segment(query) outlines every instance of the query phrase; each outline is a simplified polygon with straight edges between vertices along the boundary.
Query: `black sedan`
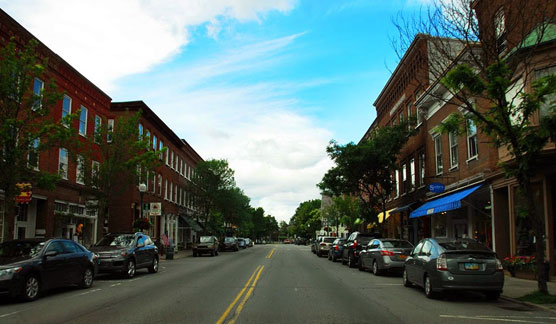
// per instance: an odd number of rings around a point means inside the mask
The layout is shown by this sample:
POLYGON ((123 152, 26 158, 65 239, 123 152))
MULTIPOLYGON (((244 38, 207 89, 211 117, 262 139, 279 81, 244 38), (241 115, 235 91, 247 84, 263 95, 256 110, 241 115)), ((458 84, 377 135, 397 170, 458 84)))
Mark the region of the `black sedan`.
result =
POLYGON ((17 240, 0 243, 0 292, 7 292, 12 296, 27 301, 35 300, 41 292, 52 288, 75 285, 85 288, 90 288, 97 270, 97 263, 98 259, 95 253, 91 252, 81 245, 70 240, 62 239, 28 239, 26 240, 17 240))
POLYGON ((403 276, 403 282, 406 288, 414 284, 424 287, 426 296, 432 298, 436 296, 441 292, 449 290, 466 290, 483 292, 488 299, 498 299, 502 291, 504 283, 503 267, 493 251, 472 239, 456 239, 428 238, 419 242, 410 255, 406 260, 403 276))

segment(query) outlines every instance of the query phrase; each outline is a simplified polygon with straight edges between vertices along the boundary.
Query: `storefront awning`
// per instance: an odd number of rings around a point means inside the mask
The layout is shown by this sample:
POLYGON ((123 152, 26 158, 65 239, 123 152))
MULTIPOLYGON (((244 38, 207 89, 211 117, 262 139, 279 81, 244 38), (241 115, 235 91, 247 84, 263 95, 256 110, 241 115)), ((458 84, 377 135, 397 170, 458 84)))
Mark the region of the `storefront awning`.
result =
POLYGON ((384 213, 382 211, 379 215, 378 213, 378 222, 381 223, 389 217, 391 212, 394 209, 389 209, 391 210, 386 211, 386 217, 384 217, 384 213))
POLYGON ((202 229, 200 225, 194 220, 188 217, 181 215, 180 214, 180 218, 182 218, 194 231, 198 232, 202 231, 202 229))
POLYGON ((477 185, 470 188, 460 191, 454 193, 437 199, 432 200, 424 204, 418 208, 410 214, 410 218, 414 218, 437 213, 452 210, 457 209, 461 207, 461 200, 463 199, 478 189, 482 185, 477 185))
POLYGON ((414 202, 413 202, 407 205, 402 206, 395 208, 389 212, 391 213, 389 214, 394 214, 396 213, 405 211, 411 208, 418 203, 414 202))

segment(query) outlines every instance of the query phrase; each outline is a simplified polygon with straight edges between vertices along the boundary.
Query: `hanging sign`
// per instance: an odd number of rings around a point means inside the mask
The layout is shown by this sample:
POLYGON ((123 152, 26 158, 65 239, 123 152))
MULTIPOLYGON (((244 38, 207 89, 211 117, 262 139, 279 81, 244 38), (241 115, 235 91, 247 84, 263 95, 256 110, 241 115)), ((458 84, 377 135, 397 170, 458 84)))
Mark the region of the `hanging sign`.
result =
POLYGON ((151 202, 150 204, 149 215, 152 216, 161 216, 161 203, 159 202, 151 202))
POLYGON ((17 183, 16 186, 18 188, 19 194, 15 196, 15 202, 18 203, 30 203, 32 194, 32 185, 29 183, 17 183))
POLYGON ((435 193, 440 193, 444 192, 445 188, 445 187, 443 184, 439 183, 432 183, 428 185, 428 187, 429 191, 435 193))

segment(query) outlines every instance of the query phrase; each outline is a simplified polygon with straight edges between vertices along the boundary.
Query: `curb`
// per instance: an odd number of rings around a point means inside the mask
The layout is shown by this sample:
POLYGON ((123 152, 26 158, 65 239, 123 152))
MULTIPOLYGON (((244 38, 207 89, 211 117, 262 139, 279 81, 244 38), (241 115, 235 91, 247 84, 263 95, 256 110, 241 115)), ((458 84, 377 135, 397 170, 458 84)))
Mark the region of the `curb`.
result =
POLYGON ((518 304, 535 308, 542 309, 542 310, 556 314, 556 310, 550 307, 545 306, 541 304, 536 304, 519 300, 514 298, 502 295, 501 294, 500 299, 518 304))

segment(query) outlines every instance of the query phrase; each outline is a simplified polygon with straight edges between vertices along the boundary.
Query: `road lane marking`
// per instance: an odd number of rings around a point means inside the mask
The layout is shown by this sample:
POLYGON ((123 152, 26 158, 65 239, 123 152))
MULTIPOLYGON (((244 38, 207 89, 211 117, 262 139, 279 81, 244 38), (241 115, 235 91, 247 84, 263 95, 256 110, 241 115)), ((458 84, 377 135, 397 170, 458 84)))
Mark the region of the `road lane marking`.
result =
POLYGON ((232 320, 227 323, 230 324, 234 324, 237 319, 239 316, 246 302, 249 298, 253 291, 256 285, 264 266, 262 266, 258 272, 256 277, 248 292, 247 293, 244 297, 242 301, 238 306, 236 310, 235 314, 232 320))
POLYGON ((535 322, 528 320, 524 320, 505 318, 486 317, 478 316, 473 316, 453 315, 440 315, 441 318, 445 318, 464 319, 469 319, 487 321, 494 321, 509 322, 520 323, 539 324, 543 324, 547 322, 535 322))
POLYGON ((250 277, 248 281, 240 292, 222 315, 217 322, 217 324, 222 324, 227 317, 229 313, 233 308, 237 302, 241 297, 257 273, 257 271, 263 266, 259 265, 250 277))
POLYGON ((83 293, 75 295, 77 296, 81 296, 92 293, 98 291, 102 290, 99 288, 100 289, 96 289, 85 292, 83 293))
POLYGON ((269 254, 268 254, 266 258, 269 259, 271 258, 275 250, 276 249, 272 249, 269 254))
POLYGON ((110 285, 110 287, 114 287, 120 285, 121 285, 121 283, 118 283, 110 285))
POLYGON ((13 312, 5 314, 0 315, 0 319, 1 318, 17 314, 18 313, 23 311, 16 311, 14 312, 13 312))

